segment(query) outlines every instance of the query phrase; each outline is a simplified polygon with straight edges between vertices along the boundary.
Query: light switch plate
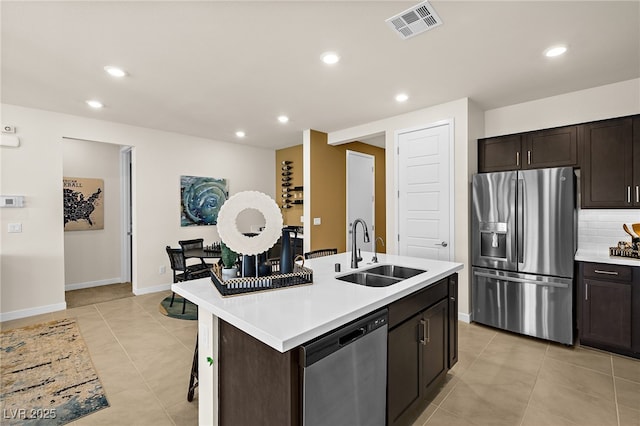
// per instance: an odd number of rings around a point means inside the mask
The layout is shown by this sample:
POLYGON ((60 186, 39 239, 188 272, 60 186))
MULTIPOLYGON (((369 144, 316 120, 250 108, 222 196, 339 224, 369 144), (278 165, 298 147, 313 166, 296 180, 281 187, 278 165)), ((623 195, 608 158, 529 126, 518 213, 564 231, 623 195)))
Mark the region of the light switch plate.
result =
POLYGON ((321 225, 321 218, 319 217, 313 219, 313 224, 316 225, 321 225))
POLYGON ((22 224, 20 223, 9 223, 8 226, 8 232, 11 233, 21 233, 22 231, 22 224))

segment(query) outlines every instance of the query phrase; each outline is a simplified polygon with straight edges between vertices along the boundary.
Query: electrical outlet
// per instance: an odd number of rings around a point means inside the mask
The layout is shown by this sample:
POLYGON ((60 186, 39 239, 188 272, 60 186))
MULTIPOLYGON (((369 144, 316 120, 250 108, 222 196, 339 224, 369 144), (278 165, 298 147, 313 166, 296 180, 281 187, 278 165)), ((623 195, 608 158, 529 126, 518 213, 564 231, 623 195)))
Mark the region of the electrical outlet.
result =
POLYGON ((159 269, 159 274, 165 274, 166 272, 166 266, 160 266, 159 269))

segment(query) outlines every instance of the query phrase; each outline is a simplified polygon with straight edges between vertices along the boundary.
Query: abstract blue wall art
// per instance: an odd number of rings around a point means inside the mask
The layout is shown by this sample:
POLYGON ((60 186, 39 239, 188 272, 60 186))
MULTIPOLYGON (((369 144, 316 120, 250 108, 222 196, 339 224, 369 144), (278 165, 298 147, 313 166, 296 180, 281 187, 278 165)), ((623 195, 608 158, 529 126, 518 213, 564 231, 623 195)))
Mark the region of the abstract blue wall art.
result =
POLYGON ((181 196, 181 226, 193 226, 216 225, 219 211, 221 206, 227 199, 229 195, 228 190, 228 184, 226 179, 219 179, 206 177, 186 176, 181 176, 180 186, 181 196))

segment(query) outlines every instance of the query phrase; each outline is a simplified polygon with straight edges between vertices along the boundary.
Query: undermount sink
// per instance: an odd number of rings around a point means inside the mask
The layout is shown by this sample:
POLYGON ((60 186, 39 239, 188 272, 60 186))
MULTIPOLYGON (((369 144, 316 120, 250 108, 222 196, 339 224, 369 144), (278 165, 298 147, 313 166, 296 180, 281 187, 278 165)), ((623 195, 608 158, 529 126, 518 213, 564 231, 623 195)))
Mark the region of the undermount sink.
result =
POLYGON ((346 275, 335 277, 339 280, 361 285, 375 287, 384 287, 392 285, 427 271, 424 270, 393 265, 378 265, 361 271, 355 272, 346 275))
POLYGON ((385 276, 360 272, 356 272, 342 276, 335 277, 339 280, 361 285, 375 287, 385 287, 396 283, 401 281, 402 279, 385 276))
POLYGON ((405 279, 418 275, 422 273, 426 272, 426 270, 412 268, 400 266, 387 264, 388 265, 381 265, 366 269, 361 272, 372 274, 382 275, 387 277, 391 277, 405 279))

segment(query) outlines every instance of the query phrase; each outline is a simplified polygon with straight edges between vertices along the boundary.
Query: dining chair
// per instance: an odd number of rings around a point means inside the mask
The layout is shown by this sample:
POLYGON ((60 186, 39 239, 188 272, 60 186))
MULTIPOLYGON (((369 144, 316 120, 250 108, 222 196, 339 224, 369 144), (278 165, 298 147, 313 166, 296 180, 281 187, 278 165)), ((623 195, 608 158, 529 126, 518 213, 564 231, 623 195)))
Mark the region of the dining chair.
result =
POLYGON ((337 254, 337 248, 331 248, 329 249, 320 249, 307 252, 304 253, 304 258, 307 259, 311 259, 319 257, 327 256, 337 254))
MULTIPOLYGON (((200 238, 196 239, 184 240, 178 241, 178 243, 184 252, 191 250, 204 250, 204 243, 203 245, 204 239, 200 238)), ((206 263, 202 257, 200 259, 201 264, 205 265, 210 269, 214 264, 206 263)))
MULTIPOLYGON (((189 266, 186 265, 186 260, 182 249, 172 248, 170 246, 166 246, 166 250, 169 257, 171 267, 173 275, 173 281, 174 283, 196 279, 202 278, 210 276, 210 268, 201 264, 189 266)), ((186 306, 186 299, 183 297, 183 302, 182 313, 184 314, 186 306)), ((173 306, 175 296, 175 292, 173 292, 170 304, 169 306, 173 306)))

